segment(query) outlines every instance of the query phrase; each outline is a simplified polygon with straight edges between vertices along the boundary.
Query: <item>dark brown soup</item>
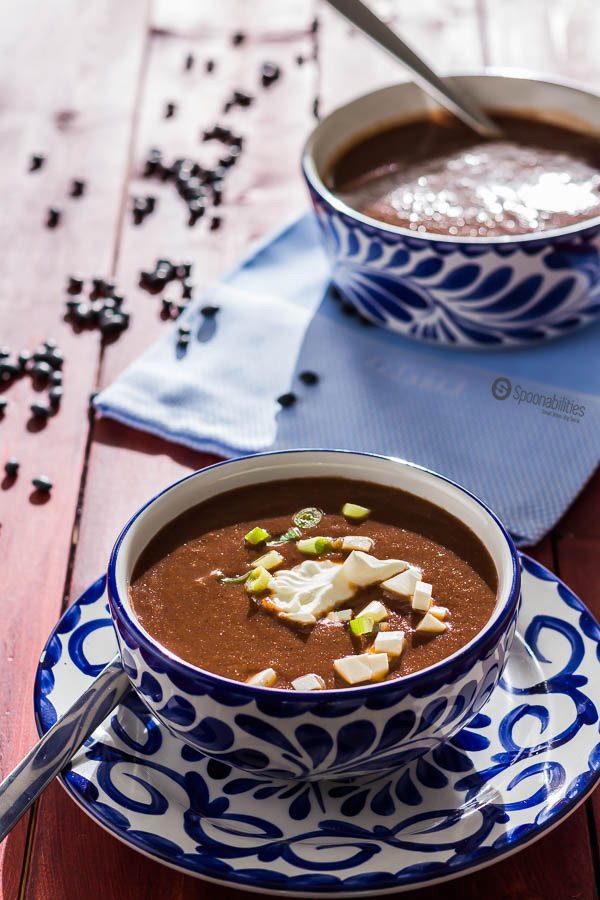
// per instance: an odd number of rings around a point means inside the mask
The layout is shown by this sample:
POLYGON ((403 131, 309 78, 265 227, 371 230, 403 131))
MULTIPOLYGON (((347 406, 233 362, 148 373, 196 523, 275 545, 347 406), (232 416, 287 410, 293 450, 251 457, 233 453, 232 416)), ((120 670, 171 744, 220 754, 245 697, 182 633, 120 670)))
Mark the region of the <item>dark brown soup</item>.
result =
POLYGON ((521 116, 493 113, 503 133, 502 139, 482 139, 453 117, 425 118, 402 123, 360 139, 333 163, 327 179, 329 186, 351 207, 373 218, 417 231, 478 237, 532 233, 562 227, 600 215, 600 140, 596 136, 521 116))
POLYGON ((135 567, 130 592, 134 612, 147 631, 173 653, 201 668, 241 682, 272 668, 277 676, 271 683, 278 688, 293 688, 292 681, 307 674, 316 675, 328 689, 353 684, 335 670, 334 660, 371 653, 377 643, 398 640, 388 636, 404 632, 402 653, 388 655, 389 670, 369 680, 406 675, 443 659, 472 639, 489 619, 495 604, 497 581, 495 567, 486 549, 469 529, 441 509, 408 494, 369 483, 331 478, 311 478, 247 487, 217 497, 195 507, 168 524, 148 545, 135 567), (314 568, 340 573, 352 555, 356 563, 379 566, 382 560, 403 560, 423 570, 419 580, 432 585, 432 609, 447 608, 442 633, 416 632, 427 613, 414 611, 412 599, 374 583, 361 587, 349 586, 356 593, 308 626, 281 617, 272 604, 280 602, 273 588, 249 594, 248 583, 232 583, 222 579, 257 570, 252 562, 275 550, 283 559, 269 574, 276 580, 310 559, 314 568), (290 530, 296 510, 314 506, 323 513, 320 522, 272 548, 267 545, 290 530), (367 553, 337 549, 342 537, 354 544, 358 535, 373 542, 367 553), (340 513, 347 501, 368 508, 370 514, 359 522, 340 513), (384 619, 356 616, 373 600, 385 607, 384 619), (269 541, 251 547, 245 537, 257 526, 269 533, 269 541), (354 622, 332 620, 342 608, 350 611, 354 622), (296 539, 311 541, 312 554, 296 539), (328 538, 322 546, 315 538, 328 538))

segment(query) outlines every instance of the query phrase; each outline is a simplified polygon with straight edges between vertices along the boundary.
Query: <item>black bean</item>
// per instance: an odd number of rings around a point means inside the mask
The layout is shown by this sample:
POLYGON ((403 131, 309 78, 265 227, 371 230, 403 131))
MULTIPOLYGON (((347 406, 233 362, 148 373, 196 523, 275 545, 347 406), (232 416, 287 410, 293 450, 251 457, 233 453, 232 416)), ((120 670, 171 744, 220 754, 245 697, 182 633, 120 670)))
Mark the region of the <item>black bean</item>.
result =
POLYGON ((149 214, 150 213, 154 212, 156 205, 156 197, 152 195, 148 195, 145 199, 146 199, 147 210, 149 214))
POLYGON ((175 274, 177 278, 182 279, 186 279, 191 275, 193 267, 193 263, 189 262, 178 264, 175 268, 175 274))
POLYGON ((85 190, 86 186, 86 182, 81 179, 73 179, 71 183, 71 187, 70 192, 71 197, 78 197, 82 196, 85 190))
POLYGON ((292 392, 288 392, 283 394, 277 398, 277 402, 284 408, 290 407, 296 403, 297 399, 296 395, 292 392))
POLYGON ((187 280, 181 281, 182 289, 182 297, 186 299, 190 299, 192 297, 193 287, 192 283, 187 280))
POLYGON ((125 299, 123 295, 113 294, 109 299, 111 300, 115 308, 119 309, 122 305, 125 299))
POLYGON ((313 18, 313 19, 311 23, 310 30, 311 33, 315 33, 318 31, 319 27, 319 21, 317 17, 313 18))
POLYGON ((213 216, 210 223, 210 230, 213 231, 218 230, 221 226, 222 221, 220 216, 213 216))
POLYGON ((62 385, 63 379, 62 373, 59 371, 54 371, 50 377, 50 384, 54 386, 58 386, 62 385))
POLYGON ((235 103, 242 107, 246 107, 250 106, 254 98, 250 95, 244 92, 235 90, 233 94, 233 98, 235 103))
POLYGON ((5 346, 1 346, 3 347, 0 347, 0 359, 6 358, 9 357, 11 352, 9 348, 5 346))
POLYGON ((55 207, 50 207, 47 211, 46 227, 51 228, 56 227, 59 223, 61 216, 61 210, 55 207))
POLYGON ((303 56, 301 55, 297 55, 295 61, 298 66, 302 66, 304 64, 305 60, 303 56))
POLYGON ((165 118, 170 118, 174 116, 176 111, 176 104, 172 102, 168 102, 165 107, 165 118))
POLYGON ((98 296, 105 296, 106 285, 105 278, 95 277, 92 280, 92 286, 93 292, 98 296))
POLYGON ((213 317, 220 311, 220 307, 211 305, 207 305, 202 307, 200 311, 202 315, 208 318, 213 317))
POLYGON ((267 87, 280 78, 281 72, 280 67, 274 63, 266 62, 261 65, 261 82, 263 86, 267 87))
POLYGON ((175 305, 176 315, 176 319, 187 309, 188 303, 184 300, 183 300, 176 303, 175 305))
POLYGON ((15 478, 18 473, 20 462, 15 458, 11 458, 5 463, 4 470, 6 474, 9 478, 15 478))
POLYGON ((180 325, 178 328, 178 334, 181 336, 188 335, 188 337, 191 333, 191 327, 188 325, 180 325))
POLYGON ((162 311, 165 314, 170 316, 172 312, 173 305, 173 301, 167 298, 163 297, 161 301, 162 311))
POLYGON ((53 351, 50 355, 47 361, 54 370, 61 369, 63 365, 64 361, 64 355, 57 351, 53 351))
POLYGON ((316 384, 319 380, 319 376, 315 372, 306 370, 300 373, 299 378, 304 384, 308 385, 312 385, 316 384))
POLYGON ((241 32, 235 32, 232 36, 231 40, 233 45, 238 46, 244 42, 246 38, 245 33, 241 32))
POLYGON ((73 310, 73 316, 76 323, 80 325, 84 325, 90 323, 93 318, 93 312, 87 304, 83 303, 78 303, 73 310))
POLYGON ((19 353, 18 360, 19 366, 23 371, 31 358, 29 351, 24 350, 19 353))
POLYGON ((7 399, 3 397, 0 396, 0 416, 3 415, 3 414, 7 407, 8 403, 7 399))
POLYGON ((32 483, 36 490, 42 493, 47 493, 51 491, 53 484, 49 477, 44 475, 40 475, 33 479, 32 483))
POLYGON ((48 397, 51 407, 57 410, 60 405, 62 399, 63 393, 63 388, 60 386, 55 386, 49 390, 48 397))
POLYGON ((215 61, 211 59, 208 59, 205 64, 205 69, 207 73, 211 73, 214 71, 215 67, 215 61))
POLYGON ((30 158, 29 170, 34 171, 39 170, 44 165, 46 157, 42 154, 33 154, 30 158))
POLYGON ((33 403, 30 408, 32 413, 35 418, 42 420, 47 419, 51 415, 52 411, 49 406, 41 403, 33 403))
POLYGON ((81 277, 77 276, 69 276, 67 289, 68 293, 73 295, 78 294, 82 291, 84 285, 84 281, 81 277))
POLYGON ((193 53, 188 53, 185 58, 184 67, 185 71, 189 71, 193 68, 195 60, 193 53))

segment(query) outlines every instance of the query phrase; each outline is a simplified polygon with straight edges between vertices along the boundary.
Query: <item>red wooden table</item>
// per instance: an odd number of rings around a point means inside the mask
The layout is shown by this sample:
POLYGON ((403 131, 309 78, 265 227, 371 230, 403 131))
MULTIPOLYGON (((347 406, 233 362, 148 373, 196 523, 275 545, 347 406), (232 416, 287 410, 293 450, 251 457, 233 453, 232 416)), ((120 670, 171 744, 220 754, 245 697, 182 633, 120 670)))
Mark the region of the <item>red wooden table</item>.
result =
MULTIPOLYGON (((116 530, 141 501, 188 470, 208 464, 209 458, 87 415, 89 393, 112 380, 164 327, 155 301, 137 287, 138 272, 162 256, 194 260, 196 288, 201 289, 232 263, 249 242, 306 204, 298 167, 300 147, 315 118, 350 96, 401 77, 396 67, 317 0, 93 0, 54 0, 5 0, 0 39, 0 280, 0 342, 18 351, 53 336, 66 353, 64 401, 60 412, 41 432, 27 418, 32 396, 30 379, 22 379, 5 394, 11 403, 0 426, 0 465, 12 454, 21 459, 21 474, 13 486, 0 489, 0 618, 0 775, 7 773, 35 739, 31 696, 39 651, 63 607, 103 571, 116 530), (220 119, 224 100, 237 87, 257 95, 253 106, 231 111, 229 123, 245 137, 245 151, 227 183, 222 230, 211 232, 205 222, 188 229, 184 208, 170 186, 144 183, 138 175, 148 147, 158 145, 170 156, 200 155, 200 131, 220 119), (106 347, 93 330, 76 335, 63 318, 66 275, 114 275, 128 298, 133 327, 119 340, 106 347), (137 228, 131 224, 130 196, 150 192, 159 196, 158 211, 137 228), (56 482, 49 501, 41 505, 31 493, 31 478, 43 471, 56 482), (265 59, 280 63, 284 77, 266 90, 258 86, 259 66, 265 59), (45 209, 53 203, 64 208, 63 221, 54 231, 44 228, 45 209), (70 178, 87 178, 90 187, 80 200, 66 197, 70 178), (48 163, 37 173, 26 172, 30 153, 46 152, 48 163), (163 118, 167 101, 178 104, 174 118, 163 118), (186 54, 194 53, 195 68, 183 71, 186 54), (233 32, 245 32, 245 42, 232 46, 233 32), (215 59, 215 72, 206 74, 204 62, 215 59)), ((595 0, 382 0, 376 5, 439 67, 454 71, 509 64, 573 77, 600 86, 600 4, 595 0)), ((243 897, 239 891, 218 889, 148 861, 101 830, 74 805, 58 785, 53 785, 0 848, 2 898, 126 898, 243 897)), ((539 843, 495 867, 420 894, 424 898, 593 898, 600 869, 600 798, 598 794, 539 843)), ((600 549, 600 477, 595 478, 534 555, 561 575, 599 615, 600 597, 596 567, 600 549)))

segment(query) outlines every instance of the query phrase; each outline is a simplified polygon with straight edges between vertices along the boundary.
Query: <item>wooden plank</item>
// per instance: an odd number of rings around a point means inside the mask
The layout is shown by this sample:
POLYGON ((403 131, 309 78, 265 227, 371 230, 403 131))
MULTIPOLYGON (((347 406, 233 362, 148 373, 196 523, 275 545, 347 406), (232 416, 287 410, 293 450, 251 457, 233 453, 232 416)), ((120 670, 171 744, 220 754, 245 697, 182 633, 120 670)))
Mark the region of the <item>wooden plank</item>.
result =
MULTIPOLYGON (((56 338, 65 354, 65 397, 60 413, 40 435, 28 424, 29 406, 36 397, 27 378, 4 392, 10 406, 0 425, 0 467, 13 454, 21 460, 21 472, 14 486, 4 482, 0 491, 0 555, 4 561, 0 606, 2 625, 0 641, 0 774, 5 776, 36 738, 31 707, 32 683, 40 650, 61 606, 88 428, 87 399, 96 377, 99 343, 95 333, 76 336, 62 319, 65 277, 72 269, 104 274, 111 269, 115 225, 118 219, 141 52, 140 24, 145 16, 145 1, 123 4, 109 0, 83 7, 74 0, 41 5, 33 0, 6 3, 0 35, 0 168, 2 272, 3 299, 0 305, 0 343, 16 351, 35 348, 44 338, 56 338), (50 502, 39 506, 31 495, 31 478, 44 472, 56 481, 50 502), (52 203, 64 208, 64 221, 53 231, 44 227, 46 208, 52 203), (87 178, 90 188, 78 201, 67 197, 71 177, 87 178), (47 163, 39 172, 27 172, 31 152, 47 153, 47 163)), ((5 896, 14 896, 21 870, 26 821, 0 846, 5 896)))

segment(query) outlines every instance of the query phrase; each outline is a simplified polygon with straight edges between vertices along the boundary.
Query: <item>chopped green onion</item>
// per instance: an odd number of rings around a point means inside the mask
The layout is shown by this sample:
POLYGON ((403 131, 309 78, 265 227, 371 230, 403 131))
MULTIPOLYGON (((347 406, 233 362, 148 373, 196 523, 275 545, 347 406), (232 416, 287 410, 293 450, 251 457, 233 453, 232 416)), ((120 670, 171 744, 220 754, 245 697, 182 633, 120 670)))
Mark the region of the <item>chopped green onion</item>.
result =
POLYGON ((270 536, 269 532, 259 526, 257 526, 245 535, 245 541, 252 546, 256 546, 267 541, 270 536))
POLYGON ((307 507, 309 508, 304 508, 295 513, 293 517, 294 524, 300 528, 309 529, 317 526, 321 520, 323 515, 322 511, 320 509, 313 507, 307 507))
POLYGON ((223 575, 219 576, 219 581, 223 584, 239 584, 245 582, 248 578, 251 572, 248 572, 242 575, 231 577, 227 577, 223 575))
POLYGON ((274 569, 283 562, 284 558, 280 553, 275 550, 271 550, 251 563, 255 567, 261 567, 268 570, 274 569))
POLYGON ((358 637, 373 632, 375 625, 374 619, 369 616, 360 616, 350 621, 350 628, 353 634, 358 637))
POLYGON ((266 568, 260 566, 253 569, 248 575, 245 586, 248 592, 254 594, 260 593, 264 591, 269 587, 271 580, 271 576, 269 572, 266 568))
POLYGON ((372 510, 357 504, 347 502, 343 506, 342 511, 342 515, 349 519, 358 521, 367 518, 370 514, 372 510))
POLYGON ((269 541, 268 546, 272 547, 281 545, 298 539, 301 537, 301 533, 299 529, 295 527, 292 527, 277 538, 273 540, 269 541))
POLYGON ((331 549, 332 547, 332 542, 330 538, 326 537, 316 537, 312 538, 299 540, 295 543, 299 551, 305 554, 312 555, 319 555, 331 549))

